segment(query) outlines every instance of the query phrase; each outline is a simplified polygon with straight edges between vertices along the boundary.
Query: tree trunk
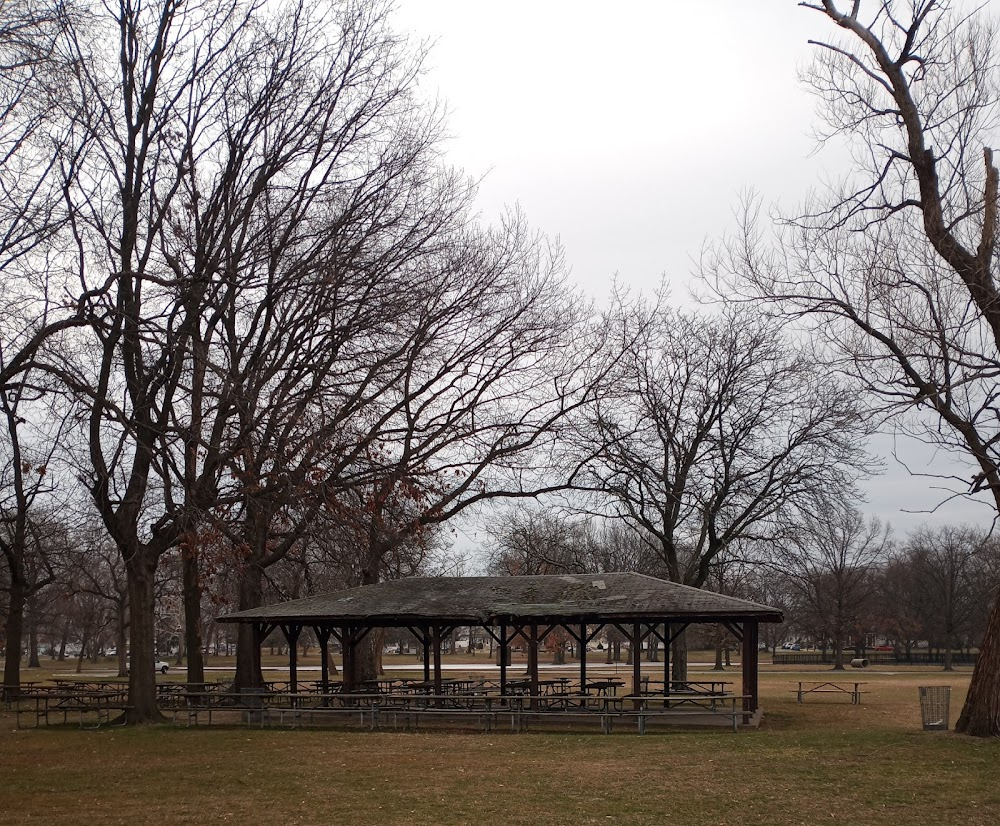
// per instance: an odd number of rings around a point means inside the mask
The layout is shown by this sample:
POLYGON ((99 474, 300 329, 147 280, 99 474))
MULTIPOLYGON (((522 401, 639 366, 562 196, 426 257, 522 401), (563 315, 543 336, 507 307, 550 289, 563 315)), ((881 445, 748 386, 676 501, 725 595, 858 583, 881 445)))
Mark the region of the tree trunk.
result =
POLYGON ((675 681, 687 681, 688 665, 688 652, 686 638, 686 631, 682 631, 677 636, 672 645, 671 679, 675 681))
POLYGON ((5 638, 6 652, 3 681, 5 697, 12 696, 17 693, 20 683, 20 673, 22 654, 24 622, 24 610, 26 602, 25 587, 20 577, 14 577, 12 572, 8 611, 5 624, 5 638))
POLYGON ((946 672, 954 671, 953 662, 953 656, 952 647, 953 637, 951 633, 946 633, 945 644, 943 656, 943 670, 946 672))
POLYGON ((721 639, 715 644, 715 662, 713 670, 718 671, 724 671, 725 669, 723 658, 723 644, 721 639))
MULTIPOLYGON (((237 632, 236 671, 233 688, 238 691, 262 686, 263 680, 261 668, 259 642, 255 637, 253 625, 239 622, 237 632)), ((239 611, 260 607, 262 599, 263 569, 252 563, 248 563, 241 574, 239 592, 239 611)))
POLYGON ((978 658, 974 667, 966 701, 955 727, 955 732, 984 737, 1000 736, 1000 643, 1000 599, 994 603, 980 647, 978 658))
POLYGON ((353 682, 377 680, 384 671, 382 667, 382 652, 385 630, 376 628, 371 630, 360 643, 355 646, 353 682))
POLYGON ((183 597, 185 621, 184 644, 187 656, 187 683, 204 683, 204 664, 202 651, 201 604, 202 591, 200 579, 197 549, 184 543, 182 550, 183 597))
POLYGON ((834 661, 833 670, 840 671, 844 671, 843 640, 842 635, 838 633, 834 637, 833 646, 834 644, 834 661))
POLYGON ((130 554, 122 553, 126 560, 129 600, 129 617, 131 637, 129 674, 129 709, 126 715, 128 724, 138 724, 164 721, 156 706, 155 653, 155 603, 154 580, 158 557, 154 554, 137 549, 130 554))

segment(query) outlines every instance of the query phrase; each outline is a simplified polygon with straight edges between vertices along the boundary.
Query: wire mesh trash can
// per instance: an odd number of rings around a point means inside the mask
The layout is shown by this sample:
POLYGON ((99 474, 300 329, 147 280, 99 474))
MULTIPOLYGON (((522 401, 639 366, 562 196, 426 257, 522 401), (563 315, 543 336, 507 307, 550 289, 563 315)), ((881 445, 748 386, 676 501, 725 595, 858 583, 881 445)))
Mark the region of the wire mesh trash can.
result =
POLYGON ((947 731, 949 727, 950 686, 929 686, 919 688, 920 705, 922 722, 924 731, 947 731))

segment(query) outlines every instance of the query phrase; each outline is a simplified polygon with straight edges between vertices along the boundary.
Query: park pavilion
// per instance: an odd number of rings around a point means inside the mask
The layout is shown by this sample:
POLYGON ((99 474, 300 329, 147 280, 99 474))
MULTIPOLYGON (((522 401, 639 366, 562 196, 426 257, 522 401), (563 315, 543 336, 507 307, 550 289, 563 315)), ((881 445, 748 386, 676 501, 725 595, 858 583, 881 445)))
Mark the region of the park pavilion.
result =
MULTIPOLYGON (((423 647, 424 680, 437 696, 444 690, 441 662, 442 641, 456 628, 470 626, 484 629, 500 647, 499 694, 506 695, 514 681, 524 686, 531 697, 540 693, 538 648, 553 630, 561 627, 577 642, 579 651, 579 690, 587 690, 587 645, 607 627, 617 628, 636 652, 651 634, 669 651, 671 642, 692 624, 722 624, 742 646, 742 712, 749 721, 759 710, 758 672, 759 624, 782 622, 782 612, 775 608, 639 574, 619 573, 534 576, 411 578, 385 582, 219 616, 221 622, 252 624, 258 648, 273 631, 281 630, 289 645, 291 691, 297 691, 297 641, 303 629, 314 629, 321 651, 321 691, 330 690, 329 643, 331 636, 340 644, 344 660, 342 692, 358 690, 351 682, 356 647, 373 628, 402 628, 410 630, 423 647), (527 675, 515 679, 509 672, 509 652, 515 641, 527 651, 527 675)), ((641 657, 633 656, 630 696, 639 696, 649 689, 641 673, 641 657)), ((663 691, 671 692, 669 655, 663 656, 663 691)))

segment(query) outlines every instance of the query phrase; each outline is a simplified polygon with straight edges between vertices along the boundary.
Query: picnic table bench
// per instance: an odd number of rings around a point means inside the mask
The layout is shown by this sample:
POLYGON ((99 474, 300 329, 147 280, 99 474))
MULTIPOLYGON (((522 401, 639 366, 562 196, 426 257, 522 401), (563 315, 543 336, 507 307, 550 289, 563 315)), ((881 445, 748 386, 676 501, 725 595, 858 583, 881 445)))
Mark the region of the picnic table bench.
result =
POLYGON ((807 695, 828 693, 837 695, 850 697, 851 704, 861 704, 861 696, 864 692, 860 686, 866 685, 866 682, 811 681, 797 681, 797 689, 792 690, 797 696, 797 703, 802 704, 807 695))

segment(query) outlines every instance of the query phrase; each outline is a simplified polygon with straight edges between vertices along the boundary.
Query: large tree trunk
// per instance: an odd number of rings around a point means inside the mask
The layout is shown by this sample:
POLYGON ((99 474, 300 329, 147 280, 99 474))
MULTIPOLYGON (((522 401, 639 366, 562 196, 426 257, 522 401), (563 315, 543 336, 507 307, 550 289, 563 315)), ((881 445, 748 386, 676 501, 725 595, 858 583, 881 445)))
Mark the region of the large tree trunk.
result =
MULTIPOLYGON (((237 633, 236 670, 234 685, 236 691, 263 686, 263 680, 261 667, 259 642, 255 637, 253 626, 247 623, 239 623, 237 633)), ((260 607, 262 600, 263 569, 253 563, 248 563, 243 570, 240 580, 238 611, 260 607)))
POLYGON ((687 681, 688 665, 688 651, 686 637, 686 631, 682 631, 677 636, 672 645, 671 679, 677 681, 687 681))
MULTIPOLYGON (((361 642, 356 645, 354 650, 352 679, 355 685, 360 681, 375 681, 383 673, 382 662, 382 651, 385 632, 381 629, 372 629, 361 642)), ((370 549, 368 559, 361 573, 361 586, 377 584, 379 580, 379 564, 389 550, 380 545, 375 538, 370 538, 370 549)))
POLYGON ((8 611, 5 623, 5 638, 6 652, 3 681, 5 696, 11 696, 17 693, 20 682, 20 673, 23 641, 24 619, 24 610, 26 602, 26 590, 21 577, 15 577, 12 571, 8 611))
POLYGON ((130 708, 126 715, 129 724, 159 722, 165 721, 156 706, 155 653, 155 602, 154 581, 157 559, 155 554, 137 550, 129 555, 125 554, 128 584, 130 631, 129 700, 130 708))
POLYGON ((382 665, 382 653, 385 630, 376 628, 371 630, 355 647, 353 663, 354 667, 353 681, 355 685, 360 681, 370 681, 377 680, 384 672, 382 665))
POLYGON ((994 605, 989 617, 977 660, 973 670, 972 677, 964 706, 955 727, 956 732, 982 737, 993 736, 1000 736, 1000 681, 997 677, 1000 673, 1000 599, 994 605))
POLYGON ((185 622, 184 643, 187 656, 187 683, 204 683, 204 664, 202 650, 201 595, 202 597, 197 549, 186 544, 182 549, 183 594, 185 622))

